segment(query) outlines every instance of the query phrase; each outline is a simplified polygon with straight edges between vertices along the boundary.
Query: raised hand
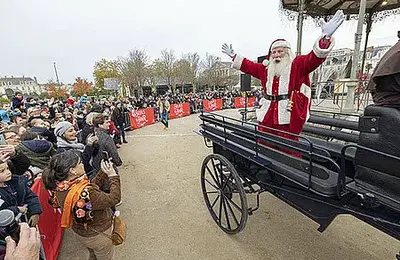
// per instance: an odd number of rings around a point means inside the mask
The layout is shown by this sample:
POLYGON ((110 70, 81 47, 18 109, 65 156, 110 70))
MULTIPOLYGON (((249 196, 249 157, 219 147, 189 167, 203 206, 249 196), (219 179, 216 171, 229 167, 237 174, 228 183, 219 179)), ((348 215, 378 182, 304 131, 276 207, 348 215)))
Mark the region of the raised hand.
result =
POLYGON ((15 241, 9 236, 5 238, 6 244, 6 251, 5 260, 18 260, 35 259, 39 259, 40 245, 40 235, 38 230, 34 227, 30 228, 27 223, 20 223, 20 239, 17 246, 15 241))
POLYGON ((113 163, 106 160, 101 160, 101 165, 100 165, 103 172, 107 174, 108 178, 109 177, 117 176, 116 172, 113 166, 113 163))
POLYGON ((338 10, 332 18, 327 22, 325 22, 321 17, 321 21, 322 33, 324 36, 331 37, 334 33, 341 25, 344 21, 345 20, 345 16, 342 10, 338 10))
POLYGON ((229 45, 225 43, 222 46, 222 52, 232 58, 235 56, 234 49, 233 51, 232 44, 229 45))

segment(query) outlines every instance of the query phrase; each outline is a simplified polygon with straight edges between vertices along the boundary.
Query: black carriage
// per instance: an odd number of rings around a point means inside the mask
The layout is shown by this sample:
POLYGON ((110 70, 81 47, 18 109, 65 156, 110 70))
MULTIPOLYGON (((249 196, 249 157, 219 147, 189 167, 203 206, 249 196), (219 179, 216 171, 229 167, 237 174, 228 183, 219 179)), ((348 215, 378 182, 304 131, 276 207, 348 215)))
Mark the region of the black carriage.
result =
POLYGON ((323 232, 338 214, 349 214, 373 226, 395 238, 400 240, 400 110, 373 106, 368 106, 358 121, 353 121, 312 115, 298 141, 289 140, 260 130, 257 124, 212 113, 203 113, 199 116, 202 121, 199 132, 204 138, 205 144, 213 149, 213 153, 204 158, 201 170, 201 183, 206 205, 213 219, 222 230, 232 235, 243 230, 249 217, 259 206, 259 195, 264 192, 269 192, 298 210, 319 224, 319 231, 323 232), (246 194, 256 194, 256 199, 249 205, 246 194))

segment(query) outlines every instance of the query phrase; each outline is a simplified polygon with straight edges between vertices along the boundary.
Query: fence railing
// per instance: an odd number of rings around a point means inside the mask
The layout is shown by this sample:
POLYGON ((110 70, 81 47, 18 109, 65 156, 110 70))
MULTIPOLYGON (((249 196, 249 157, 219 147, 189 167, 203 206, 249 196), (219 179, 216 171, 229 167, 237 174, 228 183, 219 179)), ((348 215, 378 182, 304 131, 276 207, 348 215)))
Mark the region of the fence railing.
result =
MULTIPOLYGON (((347 95, 348 90, 347 85, 349 82, 347 78, 346 80, 342 80, 323 82, 319 82, 315 84, 312 88, 312 95, 313 101, 312 106, 321 108, 321 107, 332 110, 338 110, 339 112, 343 112, 346 103, 347 95)), ((360 80, 355 90, 353 103, 354 105, 354 110, 358 112, 363 111, 365 107, 372 103, 372 97, 367 89, 368 80, 360 80)))

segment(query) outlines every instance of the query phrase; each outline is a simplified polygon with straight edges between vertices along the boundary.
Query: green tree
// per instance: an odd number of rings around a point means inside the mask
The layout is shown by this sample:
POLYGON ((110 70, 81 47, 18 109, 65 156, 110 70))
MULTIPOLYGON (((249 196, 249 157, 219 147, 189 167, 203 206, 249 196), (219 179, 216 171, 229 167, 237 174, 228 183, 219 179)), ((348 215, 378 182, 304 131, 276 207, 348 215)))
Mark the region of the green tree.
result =
POLYGON ((120 76, 118 72, 118 69, 117 62, 109 60, 103 59, 102 59, 95 63, 94 68, 93 77, 94 75, 96 90, 97 94, 105 92, 104 91, 104 79, 107 78, 120 78, 120 76))

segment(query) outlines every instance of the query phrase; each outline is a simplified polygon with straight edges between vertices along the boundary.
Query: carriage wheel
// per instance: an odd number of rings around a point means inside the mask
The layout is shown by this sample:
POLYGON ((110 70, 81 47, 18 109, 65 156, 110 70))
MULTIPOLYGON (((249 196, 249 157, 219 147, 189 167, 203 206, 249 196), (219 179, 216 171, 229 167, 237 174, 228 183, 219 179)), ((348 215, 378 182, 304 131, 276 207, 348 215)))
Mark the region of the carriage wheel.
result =
POLYGON ((211 154, 206 157, 203 162, 201 172, 201 182, 204 199, 207 207, 213 219, 223 231, 229 234, 234 234, 238 233, 244 229, 248 216, 248 209, 246 196, 242 182, 235 168, 224 156, 217 154, 211 154))

